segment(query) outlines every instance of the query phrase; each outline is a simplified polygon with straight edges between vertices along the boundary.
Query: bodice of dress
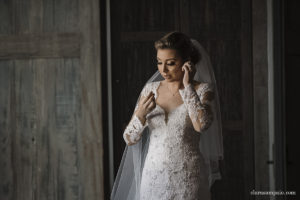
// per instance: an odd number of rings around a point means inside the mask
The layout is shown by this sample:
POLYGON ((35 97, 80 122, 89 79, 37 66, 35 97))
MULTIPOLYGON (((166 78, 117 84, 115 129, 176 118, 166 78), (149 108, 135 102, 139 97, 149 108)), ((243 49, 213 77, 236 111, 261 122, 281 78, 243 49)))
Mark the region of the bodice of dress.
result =
MULTIPOLYGON (((150 112, 146 117, 146 121, 143 126, 141 122, 135 114, 129 123, 126 128, 123 134, 123 138, 128 145, 133 145, 141 139, 141 134, 145 127, 149 126, 151 130, 155 128, 159 129, 163 127, 174 128, 172 129, 180 128, 180 123, 177 121, 183 122, 185 128, 192 128, 192 121, 199 120, 203 124, 202 131, 206 130, 209 126, 213 120, 213 116, 211 112, 209 112, 209 102, 204 103, 203 99, 205 92, 213 92, 213 88, 207 83, 201 83, 197 90, 197 92, 191 84, 184 88, 185 89, 180 89, 179 92, 182 98, 184 103, 167 113, 157 103, 155 109, 150 112), (201 117, 198 114, 199 110, 203 111, 201 117), (185 112, 178 112, 180 111, 187 111, 185 112)), ((157 96, 157 89, 160 84, 160 80, 155 82, 151 82, 146 84, 141 93, 141 96, 146 96, 152 91, 156 100, 157 96)), ((134 111, 138 110, 138 104, 137 104, 134 111)))

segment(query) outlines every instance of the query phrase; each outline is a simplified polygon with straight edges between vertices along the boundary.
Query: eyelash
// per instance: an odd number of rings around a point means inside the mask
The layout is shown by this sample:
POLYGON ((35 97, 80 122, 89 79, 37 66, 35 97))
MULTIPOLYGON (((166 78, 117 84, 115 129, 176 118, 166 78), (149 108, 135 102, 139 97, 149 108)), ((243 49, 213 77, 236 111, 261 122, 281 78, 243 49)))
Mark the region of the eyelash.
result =
MULTIPOLYGON (((169 63, 166 65, 173 66, 176 64, 173 62, 169 63)), ((163 64, 161 62, 157 62, 157 65, 163 64)))

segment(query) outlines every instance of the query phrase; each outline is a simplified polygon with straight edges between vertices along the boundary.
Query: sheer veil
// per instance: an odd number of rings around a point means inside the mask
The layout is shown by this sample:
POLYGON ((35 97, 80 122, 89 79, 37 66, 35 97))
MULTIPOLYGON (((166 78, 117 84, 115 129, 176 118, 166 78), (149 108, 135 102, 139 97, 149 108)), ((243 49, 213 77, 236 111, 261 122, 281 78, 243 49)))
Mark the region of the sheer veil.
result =
MULTIPOLYGON (((221 175, 219 167, 219 160, 223 160, 223 143, 220 108, 219 97, 214 73, 209 56, 205 50, 198 41, 191 39, 194 46, 198 51, 201 57, 201 60, 195 64, 196 72, 194 79, 195 81, 210 83, 214 89, 215 97, 211 103, 214 119, 210 127, 205 131, 201 133, 199 148, 204 158, 209 174, 209 186, 211 187, 216 180, 221 179, 221 175)), ((142 133, 142 139, 137 143, 130 146, 126 145, 115 181, 113 187, 111 195, 111 200, 139 200, 140 196, 140 189, 141 177, 144 163, 148 150, 150 130, 147 126, 142 133)), ((164 79, 158 71, 158 69, 147 82, 146 84, 152 82, 159 81, 164 79)), ((137 101, 139 101, 140 95, 137 101)))

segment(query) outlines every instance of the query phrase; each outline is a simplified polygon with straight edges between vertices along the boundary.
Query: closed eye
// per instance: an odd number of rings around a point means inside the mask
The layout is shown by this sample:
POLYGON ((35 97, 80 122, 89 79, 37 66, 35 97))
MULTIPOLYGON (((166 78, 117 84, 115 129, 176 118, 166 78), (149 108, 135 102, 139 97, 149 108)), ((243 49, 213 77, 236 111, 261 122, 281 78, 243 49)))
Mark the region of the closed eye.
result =
POLYGON ((175 65, 175 62, 169 62, 171 63, 167 63, 167 65, 171 66, 175 65))
MULTIPOLYGON (((172 63, 167 63, 167 65, 172 66, 176 65, 175 64, 175 62, 170 62, 172 63)), ((157 62, 157 65, 161 65, 163 63, 161 62, 157 62)))

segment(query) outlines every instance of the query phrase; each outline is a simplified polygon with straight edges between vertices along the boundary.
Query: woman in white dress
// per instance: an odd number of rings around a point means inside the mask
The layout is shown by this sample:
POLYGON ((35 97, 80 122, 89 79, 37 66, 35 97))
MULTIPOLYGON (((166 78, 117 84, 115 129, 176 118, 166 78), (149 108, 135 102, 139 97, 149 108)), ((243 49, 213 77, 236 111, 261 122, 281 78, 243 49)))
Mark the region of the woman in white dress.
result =
POLYGON ((211 165, 223 157, 223 151, 220 143, 221 135, 219 109, 216 109, 216 86, 210 82, 205 82, 203 78, 194 79, 196 72, 200 70, 200 65, 194 65, 201 62, 204 56, 188 36, 179 32, 172 32, 155 42, 155 47, 157 51, 157 63, 158 71, 144 87, 141 92, 132 117, 123 134, 123 138, 127 145, 121 163, 110 199, 163 200, 210 200, 210 188, 214 180, 221 178, 218 167, 214 167, 214 174, 211 165), (215 146, 201 144, 202 136, 212 125, 215 120, 218 129, 214 129, 214 135, 207 137, 206 142, 219 140, 215 146), (211 157, 213 148, 218 151, 211 157), (164 77, 160 81, 158 77, 164 77))

